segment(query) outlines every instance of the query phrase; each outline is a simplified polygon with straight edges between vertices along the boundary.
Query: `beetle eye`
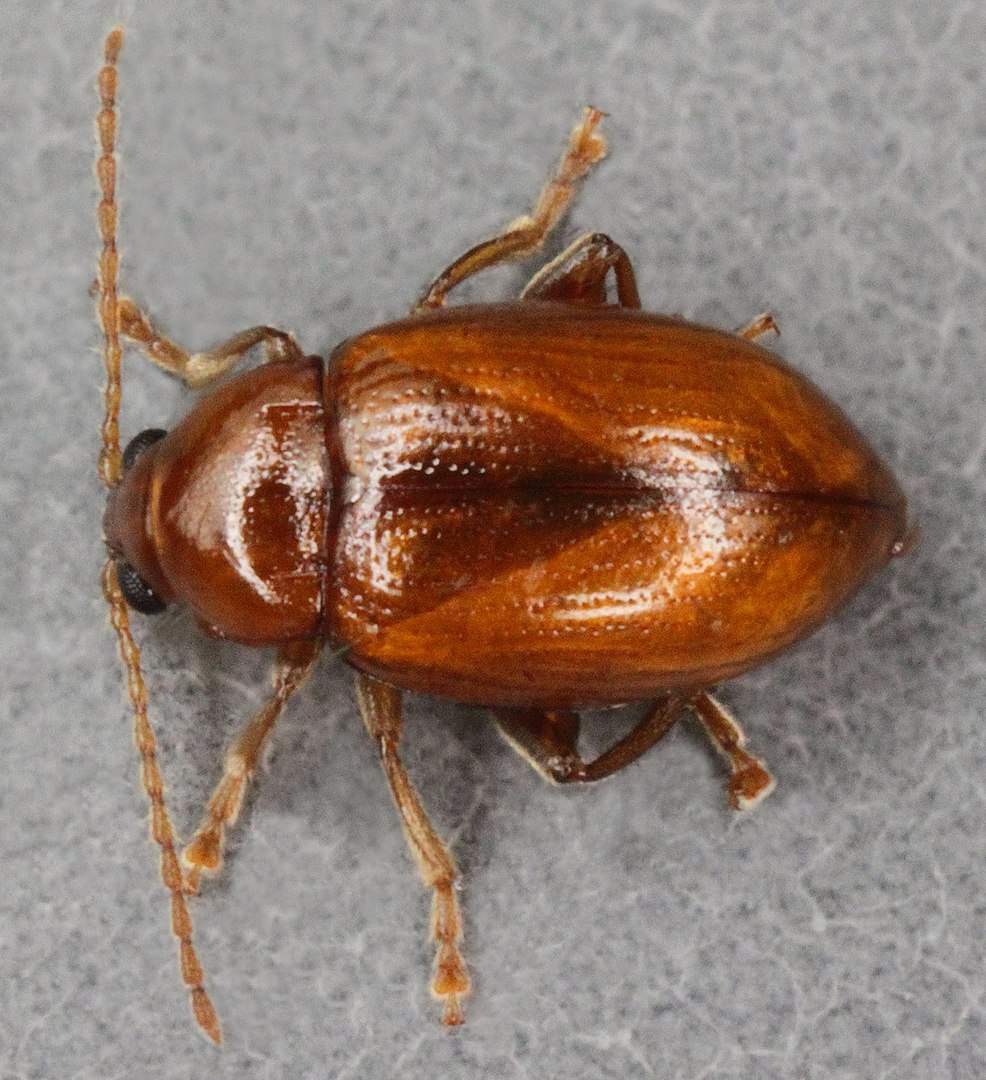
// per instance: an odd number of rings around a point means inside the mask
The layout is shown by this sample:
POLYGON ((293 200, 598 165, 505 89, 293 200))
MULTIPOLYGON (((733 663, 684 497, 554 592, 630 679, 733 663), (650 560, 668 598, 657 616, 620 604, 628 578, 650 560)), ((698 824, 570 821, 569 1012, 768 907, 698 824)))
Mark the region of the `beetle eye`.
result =
POLYGON ((164 429, 150 428, 139 433, 130 441, 124 451, 122 461, 122 468, 124 472, 130 469, 139 456, 149 447, 164 437, 167 433, 164 429))
POLYGON ((140 613, 148 615, 160 613, 166 609, 166 604, 158 597, 144 580, 130 564, 121 560, 116 565, 119 586, 124 598, 129 607, 140 613))

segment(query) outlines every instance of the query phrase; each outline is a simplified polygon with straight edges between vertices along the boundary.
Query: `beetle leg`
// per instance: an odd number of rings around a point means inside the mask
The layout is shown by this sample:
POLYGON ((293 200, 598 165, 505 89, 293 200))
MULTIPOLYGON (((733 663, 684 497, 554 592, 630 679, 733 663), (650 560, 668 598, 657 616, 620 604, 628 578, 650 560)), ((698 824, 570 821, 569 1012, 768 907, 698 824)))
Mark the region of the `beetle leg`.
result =
POLYGON ((443 1023, 451 1026, 463 1023, 459 999, 470 991, 469 974, 458 946, 462 931, 462 920, 455 889, 458 871, 450 853, 432 826, 397 751, 402 729, 401 691, 387 684, 358 672, 356 676, 356 690, 362 716, 371 737, 377 745, 381 763, 395 801, 408 845, 415 857, 422 878, 434 891, 431 931, 437 946, 432 992, 444 1005, 443 1023))
POLYGON ((579 723, 574 713, 519 709, 499 709, 494 711, 494 717, 505 737, 535 768, 549 779, 559 783, 592 782, 612 775, 636 760, 663 736, 680 716, 690 699, 688 694, 675 691, 653 703, 645 716, 630 732, 593 761, 585 763, 575 748, 579 723))
POLYGON ((764 313, 759 315, 744 326, 734 331, 736 335, 751 341, 767 333, 772 332, 778 336, 780 335, 780 329, 774 317, 769 313, 764 313))
POLYGON ((239 362, 248 350, 259 344, 264 344, 268 361, 301 359, 304 355, 293 336, 286 332, 267 326, 257 326, 236 334, 208 352, 190 354, 165 336, 155 327, 148 316, 129 298, 123 296, 119 301, 119 333, 138 345, 149 360, 170 373, 178 376, 193 388, 201 387, 224 374, 239 362))
POLYGON ((614 272, 619 307, 639 309, 641 305, 633 268, 624 250, 603 233, 591 233, 581 237, 534 275, 520 294, 520 299, 603 306, 607 303, 606 279, 610 271, 614 272))
POLYGON ((692 704, 709 737, 715 746, 730 762, 732 773, 729 785, 730 806, 737 810, 749 810, 771 793, 775 785, 775 781, 763 762, 745 749, 746 739, 739 725, 726 708, 706 691, 695 698, 692 704))
POLYGON ((212 874, 220 870, 223 860, 222 852, 225 830, 237 820, 247 786, 254 776, 275 724, 290 697, 307 681, 322 648, 322 641, 303 641, 284 645, 279 651, 272 670, 273 691, 267 702, 240 732, 226 754, 224 773, 208 804, 202 821, 191 841, 182 851, 182 860, 187 868, 186 887, 191 892, 197 892, 201 871, 212 874))
POLYGON ((578 183, 605 154, 607 149, 605 140, 595 129, 604 115, 602 111, 591 107, 584 110, 583 118, 572 131, 567 149, 554 174, 544 186, 532 211, 509 224, 497 235, 474 246, 454 261, 433 281, 424 295, 412 308, 412 312, 443 306, 449 292, 474 274, 500 263, 524 257, 539 249, 565 213, 575 196, 578 183))
POLYGON ((509 744, 543 776, 550 781, 560 783, 576 778, 586 766, 576 748, 580 725, 577 713, 567 710, 548 711, 533 709, 514 709, 502 708, 493 711, 494 718, 501 733, 509 744))

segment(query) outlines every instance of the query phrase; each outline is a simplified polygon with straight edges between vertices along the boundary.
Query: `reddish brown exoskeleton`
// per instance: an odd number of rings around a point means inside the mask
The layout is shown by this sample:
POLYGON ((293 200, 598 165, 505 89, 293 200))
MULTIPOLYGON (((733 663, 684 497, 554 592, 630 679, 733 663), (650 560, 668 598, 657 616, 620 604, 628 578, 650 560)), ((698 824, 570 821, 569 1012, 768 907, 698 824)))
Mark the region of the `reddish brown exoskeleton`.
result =
POLYGON ((642 312, 630 262, 622 249, 602 234, 585 235, 536 274, 515 302, 445 308, 447 294, 477 271, 536 251, 567 209, 579 181, 605 153, 598 110, 588 109, 532 212, 450 264, 405 318, 345 341, 327 360, 305 355, 289 334, 261 325, 207 352, 191 355, 163 336, 132 301, 118 295, 115 184, 115 67, 123 35, 115 29, 107 39, 100 86, 99 306, 108 376, 100 474, 110 490, 104 524, 109 556, 102 579, 127 670, 145 784, 196 1020, 218 1042, 219 1027, 192 944, 185 896, 222 863, 222 843, 287 699, 304 683, 326 641, 355 669, 357 697, 423 878, 434 891, 432 931, 438 945, 433 990, 444 1003, 444 1022, 458 1025, 469 979, 458 945, 461 933, 454 861, 431 825, 398 754, 403 689, 489 707, 505 737, 546 777, 557 782, 594 782, 630 764, 691 709, 731 765, 730 800, 739 810, 767 794, 773 779, 708 687, 756 665, 812 632, 906 543, 906 503, 894 478, 846 418, 805 379, 752 341, 776 325, 765 315, 733 334, 642 312), (227 754, 225 771, 179 868, 127 606, 150 613, 173 601, 184 604, 209 635, 279 648, 269 702, 244 728, 227 754), (223 382, 170 432, 145 431, 120 455, 118 434, 121 337, 136 343, 154 363, 200 387, 231 369, 251 347, 264 345, 269 363, 223 382), (650 702, 642 722, 594 761, 583 761, 577 748, 580 707, 650 702))

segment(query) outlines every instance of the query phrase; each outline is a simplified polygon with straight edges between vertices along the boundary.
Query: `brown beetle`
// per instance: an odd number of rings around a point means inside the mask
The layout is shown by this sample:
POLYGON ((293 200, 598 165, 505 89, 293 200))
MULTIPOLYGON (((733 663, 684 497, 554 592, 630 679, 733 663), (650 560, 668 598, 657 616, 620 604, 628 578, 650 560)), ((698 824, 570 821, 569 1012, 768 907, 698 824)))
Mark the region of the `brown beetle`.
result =
POLYGON ((262 325, 208 352, 190 355, 160 334, 137 305, 117 293, 115 170, 116 64, 123 32, 108 35, 100 88, 99 308, 108 377, 100 473, 110 490, 103 529, 109 551, 102 582, 127 668, 143 774, 187 983, 199 1025, 218 1042, 219 1027, 194 950, 185 896, 222 863, 223 831, 233 823, 278 716, 328 641, 356 671, 357 696, 422 875, 434 891, 435 995, 444 1001, 444 1022, 457 1025, 470 981, 461 954, 455 864, 428 819, 398 755, 403 689, 489 707, 506 738, 547 778, 560 782, 598 781, 632 762, 692 708, 731 765, 731 805, 747 807, 770 791, 771 774, 745 747, 740 728, 706 688, 764 661, 814 630, 906 543, 906 502, 894 478, 842 413, 805 379, 752 341, 775 326, 769 315, 732 334, 641 311, 633 271, 624 251, 601 233, 584 236, 535 275, 516 302, 444 308, 447 293, 477 271, 536 251, 567 209, 579 181, 605 153, 598 110, 588 109, 531 214, 465 253, 437 278, 408 317, 345 341, 327 360, 304 354, 289 334, 262 325), (270 700, 233 742, 218 786, 179 869, 127 606, 149 613, 173 601, 187 605, 206 633, 251 645, 278 645, 270 700), (265 345, 269 363, 223 382, 170 432, 146 431, 119 454, 121 337, 133 341, 157 364, 197 387, 218 378, 255 345, 265 345), (577 749, 578 708, 649 701, 644 720, 597 759, 584 762, 577 749))

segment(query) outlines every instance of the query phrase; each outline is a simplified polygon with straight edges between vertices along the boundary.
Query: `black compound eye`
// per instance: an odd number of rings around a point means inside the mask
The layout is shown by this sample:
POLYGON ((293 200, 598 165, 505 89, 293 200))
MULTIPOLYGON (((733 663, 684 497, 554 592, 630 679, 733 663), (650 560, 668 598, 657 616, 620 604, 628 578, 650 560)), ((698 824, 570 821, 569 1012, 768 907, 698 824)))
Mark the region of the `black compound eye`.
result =
POLYGON ((139 613, 150 615, 163 612, 166 608, 166 604, 158 597, 144 580, 130 564, 120 560, 116 566, 118 580, 122 594, 128 606, 139 613))
POLYGON ((139 456, 149 447, 164 437, 168 433, 163 429, 151 428, 143 431, 136 435, 128 444, 123 453, 122 466, 124 472, 130 469, 139 456))

